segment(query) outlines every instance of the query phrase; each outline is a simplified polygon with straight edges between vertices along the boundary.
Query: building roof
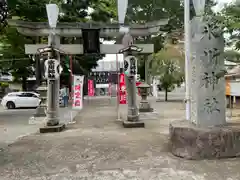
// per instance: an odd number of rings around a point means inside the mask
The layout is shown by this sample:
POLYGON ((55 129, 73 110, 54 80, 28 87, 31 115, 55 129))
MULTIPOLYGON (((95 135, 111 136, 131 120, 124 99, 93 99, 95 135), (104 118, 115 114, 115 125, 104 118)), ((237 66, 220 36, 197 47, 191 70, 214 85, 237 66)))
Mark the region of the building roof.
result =
POLYGON ((236 78, 240 78, 240 65, 238 65, 228 71, 226 75, 225 74, 225 78, 229 79, 236 78))

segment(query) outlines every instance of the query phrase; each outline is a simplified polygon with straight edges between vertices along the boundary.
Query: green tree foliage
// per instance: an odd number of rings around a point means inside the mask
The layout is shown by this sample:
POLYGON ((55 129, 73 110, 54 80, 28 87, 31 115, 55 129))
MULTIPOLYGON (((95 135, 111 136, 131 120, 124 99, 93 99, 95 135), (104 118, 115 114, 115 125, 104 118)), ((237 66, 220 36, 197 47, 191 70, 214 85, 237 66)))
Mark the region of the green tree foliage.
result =
POLYGON ((5 71, 10 71, 17 81, 22 81, 22 89, 26 89, 26 81, 29 76, 33 75, 33 63, 32 59, 25 55, 24 46, 25 43, 32 43, 31 39, 25 38, 27 37, 22 36, 17 32, 16 28, 6 27, 4 33, 0 36, 1 40, 1 45, 0 52, 2 55, 0 62, 0 70, 5 71), (21 61, 19 60, 22 59, 21 61))
MULTIPOLYGON (((179 37, 182 37, 184 25, 184 6, 183 1, 175 0, 129 0, 129 4, 128 9, 126 20, 130 23, 145 23, 151 21, 156 21, 164 19, 168 19, 168 24, 161 27, 159 33, 151 37, 145 37, 137 38, 136 43, 154 43, 154 52, 156 53, 164 47, 164 43, 166 39, 172 39, 172 43, 179 39, 179 37)), ((144 60, 148 58, 146 57, 139 57, 142 61, 138 67, 141 77, 141 78, 145 78, 145 64, 144 60)), ((212 0, 206 0, 206 14, 213 14, 212 8, 216 3, 212 0)), ((191 18, 195 16, 195 12, 192 1, 190 1, 190 12, 191 18)))
POLYGON ((133 23, 143 23, 151 21, 157 21, 163 19, 169 19, 169 25, 174 27, 178 27, 180 22, 179 18, 183 20, 183 13, 181 4, 179 0, 129 0, 129 4, 128 9, 126 21, 133 23))
MULTIPOLYGON (((61 11, 65 14, 61 16, 60 21, 65 22, 95 22, 102 23, 100 22, 108 23, 112 20, 111 19, 116 17, 116 4, 114 0, 88 0, 84 1, 80 0, 69 0, 65 2, 67 3, 62 3, 61 6, 61 11)), ((73 58, 73 74, 83 74, 87 75, 89 71, 93 68, 97 66, 97 61, 105 56, 101 54, 96 54, 94 55, 75 55, 73 58)), ((72 37, 74 38, 63 38, 62 41, 64 41, 72 43, 81 42, 81 39, 72 37)), ((65 70, 64 78, 69 80, 69 71, 64 68, 65 70)))
POLYGON ((228 50, 230 51, 225 51, 224 54, 224 56, 227 60, 239 63, 240 61, 240 53, 234 50, 228 50))
POLYGON ((80 22, 78 21, 84 22, 88 21, 90 19, 97 22, 103 22, 105 23, 110 21, 110 19, 116 17, 116 5, 114 0, 67 0, 66 3, 62 3, 61 6, 62 11, 65 15, 62 16, 61 21, 68 22, 80 22))
POLYGON ((16 16, 21 20, 32 21, 36 22, 41 21, 47 21, 46 6, 46 4, 50 1, 46 0, 40 0, 42 1, 36 0, 10 0, 12 1, 8 1, 9 9, 10 13, 10 17, 15 16, 16 16))
POLYGON ((178 86, 184 81, 184 73, 179 70, 179 67, 174 60, 169 60, 163 61, 165 60, 160 60, 159 62, 158 60, 158 65, 162 68, 159 68, 157 73, 161 84, 160 83, 161 87, 165 90, 165 101, 169 100, 168 99, 168 92, 174 89, 175 85, 179 85, 178 86))
MULTIPOLYGON (((0 35, 1 41, 1 45, 0 52, 2 55, 0 62, 0 70, 5 71, 10 71, 14 77, 16 81, 22 81, 22 89, 26 91, 26 82, 28 77, 34 75, 34 68, 33 70, 34 64, 32 58, 27 55, 25 55, 24 44, 31 44, 35 42, 35 38, 26 37, 18 33, 17 29, 13 27, 8 26, 7 25, 0 35)), ((45 0, 40 1, 34 0, 12 0, 8 1, 9 11, 9 18, 14 18, 27 21, 46 21, 47 17, 45 4, 49 1, 45 0)))
POLYGON ((236 3, 226 7, 223 11, 223 15, 226 28, 227 28, 227 33, 228 31, 231 35, 230 42, 231 45, 235 45, 236 49, 240 50, 240 3, 237 3, 236 1, 236 3))
MULTIPOLYGON (((161 30, 167 32, 171 32, 174 30, 181 28, 183 23, 183 7, 180 2, 179 0, 129 0, 129 4, 127 13, 126 20, 129 23, 146 23, 152 21, 159 21, 164 19, 168 19, 169 20, 167 25, 162 28, 161 30)), ((161 32, 155 36, 153 42, 157 43, 156 44, 156 50, 160 50, 161 48, 161 44, 159 44, 159 42, 163 43, 162 40, 161 36, 159 36, 163 33, 161 32), (158 42, 157 37, 159 37, 159 41, 158 42)), ((150 42, 151 42, 152 38, 153 37, 149 38, 150 42)))
POLYGON ((95 3, 91 3, 91 8, 95 10, 91 13, 91 19, 94 21, 99 22, 103 22, 105 23, 113 21, 111 20, 115 18, 116 18, 117 14, 117 5, 115 0, 94 0, 96 1, 95 3))
MULTIPOLYGON (((25 79, 32 75, 31 69, 34 63, 30 57, 24 54, 24 44, 33 44, 37 42, 42 43, 34 37, 25 37, 19 33, 17 31, 15 28, 7 26, 0 36, 1 38, 1 44, 0 53, 3 55, 1 63, 0 69, 4 70, 9 70, 12 72, 16 79, 21 79, 23 84, 23 89, 25 89, 26 85, 25 79), (15 60, 7 61, 3 59, 10 59, 14 58, 15 60), (21 58, 26 58, 22 61, 16 61, 21 58), (4 66, 1 64, 8 64, 10 66, 4 66)), ((68 0, 65 4, 65 1, 61 0, 52 0, 51 3, 56 3, 60 8, 61 15, 59 19, 66 22, 84 22, 93 21, 108 22, 116 16, 116 5, 114 0, 109 1, 107 0, 84 0, 86 1, 78 0, 68 0)), ((49 3, 49 0, 12 0, 8 1, 9 9, 10 13, 9 18, 13 18, 28 21, 36 22, 47 21, 46 4, 49 3)), ((77 60, 73 61, 73 67, 81 66, 80 70, 77 68, 74 70, 76 74, 85 73, 97 65, 96 61, 104 56, 100 55, 88 56, 79 56, 75 58, 77 60)), ((73 37, 74 38, 66 38, 62 40, 71 43, 76 43, 77 38, 73 37)), ((63 62, 65 62, 65 58, 63 58, 63 62)))
MULTIPOLYGON (((116 17, 116 5, 114 0, 88 0, 84 1, 80 0, 69 0, 65 3, 61 3, 61 10, 64 14, 65 15, 61 16, 60 21, 69 22, 92 22, 90 21, 109 23, 112 18, 116 17)), ((80 74, 78 73, 84 74, 88 73, 92 68, 97 66, 97 60, 98 60, 104 57, 104 56, 100 54, 95 54, 97 55, 76 55, 73 62, 74 63, 73 67, 76 69, 73 69, 73 73, 80 74), (80 67, 75 67, 78 66, 80 67)), ((73 42, 75 41, 72 39, 79 40, 78 38, 64 38, 64 41, 68 41, 73 42)))
POLYGON ((170 46, 167 47, 169 48, 165 48, 153 55, 153 66, 151 70, 152 75, 159 78, 161 85, 161 86, 165 91, 165 101, 169 100, 168 99, 168 92, 172 90, 173 89, 175 85, 180 85, 184 80, 184 67, 182 64, 183 59, 184 59, 183 55, 174 48, 170 46))
MULTIPOLYGON (((142 37, 137 37, 135 40, 136 43, 145 43, 154 44, 154 52, 156 53, 161 50, 164 46, 163 44, 165 40, 166 33, 169 34, 178 29, 181 29, 183 24, 183 6, 179 0, 129 0, 129 4, 127 12, 126 21, 128 23, 147 23, 152 21, 169 20, 167 25, 163 26, 159 29, 159 33, 155 34, 154 36, 142 37)), ((149 58, 145 55, 140 57, 139 56, 140 62, 138 67, 141 79, 145 79, 145 67, 146 63, 144 62, 149 58)))

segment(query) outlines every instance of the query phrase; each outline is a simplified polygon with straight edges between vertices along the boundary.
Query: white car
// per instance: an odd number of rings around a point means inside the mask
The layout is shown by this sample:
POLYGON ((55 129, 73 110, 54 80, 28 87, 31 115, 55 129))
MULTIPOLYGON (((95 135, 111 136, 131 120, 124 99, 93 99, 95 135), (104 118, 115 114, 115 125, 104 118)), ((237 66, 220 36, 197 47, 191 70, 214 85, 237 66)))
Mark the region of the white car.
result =
POLYGON ((5 96, 3 98, 1 102, 2 106, 8 109, 22 108, 33 107, 35 108, 39 106, 41 101, 40 96, 40 95, 34 92, 11 92, 13 93, 9 93, 5 96))

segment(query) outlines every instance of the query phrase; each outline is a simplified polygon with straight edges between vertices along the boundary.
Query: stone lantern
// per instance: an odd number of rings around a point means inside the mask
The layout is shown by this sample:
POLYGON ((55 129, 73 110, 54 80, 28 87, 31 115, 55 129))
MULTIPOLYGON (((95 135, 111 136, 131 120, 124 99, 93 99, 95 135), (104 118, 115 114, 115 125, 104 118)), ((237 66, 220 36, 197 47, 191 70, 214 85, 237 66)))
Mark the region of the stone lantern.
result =
POLYGON ((36 110, 36 112, 34 116, 37 117, 45 117, 46 115, 46 110, 47 104, 46 106, 47 96, 47 87, 46 82, 43 82, 41 86, 40 86, 36 89, 37 91, 40 95, 41 100, 41 104, 39 106, 36 110))
POLYGON ((144 83, 143 83, 139 85, 138 88, 140 92, 141 98, 141 100, 139 106, 139 112, 153 112, 153 108, 151 108, 150 104, 147 99, 148 94, 149 96, 149 92, 150 86, 148 84, 144 83))

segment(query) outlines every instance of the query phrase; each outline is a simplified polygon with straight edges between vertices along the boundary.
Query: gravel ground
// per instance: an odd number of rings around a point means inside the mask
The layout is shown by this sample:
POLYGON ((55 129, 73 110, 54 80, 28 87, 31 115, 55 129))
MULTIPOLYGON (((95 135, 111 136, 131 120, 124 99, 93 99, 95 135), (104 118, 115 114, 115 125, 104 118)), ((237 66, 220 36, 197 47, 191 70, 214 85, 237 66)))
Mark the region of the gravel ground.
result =
MULTIPOLYGON (((168 125, 171 120, 176 120, 184 118, 183 103, 152 103, 155 109, 153 114, 148 113, 141 117, 145 117, 146 129, 124 129, 120 122, 115 121, 117 115, 115 103, 110 100, 99 99, 93 100, 86 102, 84 110, 78 114, 75 119, 78 123, 68 126, 67 130, 61 133, 49 134, 36 134, 25 137, 3 149, 0 153, 0 179, 3 180, 139 180, 224 180, 240 180, 239 168, 240 164, 240 159, 216 160, 190 161, 177 158, 171 155, 168 151, 168 125)), ((126 107, 121 107, 122 116, 125 116, 125 111, 126 107)))

